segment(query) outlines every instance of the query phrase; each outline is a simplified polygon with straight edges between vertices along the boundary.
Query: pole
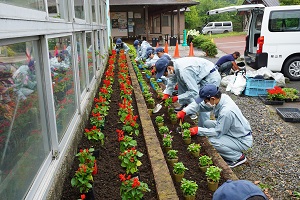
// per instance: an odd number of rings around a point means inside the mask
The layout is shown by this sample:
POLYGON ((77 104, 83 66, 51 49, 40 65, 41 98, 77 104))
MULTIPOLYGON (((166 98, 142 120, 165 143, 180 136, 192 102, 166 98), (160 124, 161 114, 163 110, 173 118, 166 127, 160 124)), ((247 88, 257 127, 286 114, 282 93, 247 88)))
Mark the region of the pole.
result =
POLYGON ((183 32, 183 42, 182 46, 188 46, 187 43, 186 33, 186 29, 184 29, 183 32))

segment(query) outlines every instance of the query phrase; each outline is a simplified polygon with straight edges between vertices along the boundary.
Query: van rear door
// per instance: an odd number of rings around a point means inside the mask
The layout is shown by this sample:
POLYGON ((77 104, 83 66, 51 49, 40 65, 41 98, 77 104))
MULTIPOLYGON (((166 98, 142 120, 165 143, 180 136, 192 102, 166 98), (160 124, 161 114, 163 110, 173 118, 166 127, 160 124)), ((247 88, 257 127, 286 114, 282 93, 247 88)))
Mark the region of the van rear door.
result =
POLYGON ((222 8, 211 10, 210 9, 207 13, 207 15, 211 15, 218 14, 226 12, 231 12, 238 11, 236 12, 246 11, 250 11, 254 9, 263 9, 266 7, 262 4, 250 4, 248 5, 232 6, 222 8))

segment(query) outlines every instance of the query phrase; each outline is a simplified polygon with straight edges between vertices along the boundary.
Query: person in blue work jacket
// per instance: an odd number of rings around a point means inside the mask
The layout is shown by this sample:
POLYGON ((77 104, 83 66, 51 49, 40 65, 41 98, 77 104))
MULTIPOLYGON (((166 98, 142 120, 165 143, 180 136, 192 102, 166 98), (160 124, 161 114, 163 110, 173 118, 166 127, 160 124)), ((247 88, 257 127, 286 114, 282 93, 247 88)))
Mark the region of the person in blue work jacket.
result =
POLYGON ((245 155, 242 152, 247 150, 252 147, 253 140, 251 128, 249 123, 233 100, 226 94, 222 94, 216 85, 209 84, 200 89, 198 98, 192 103, 186 107, 181 111, 177 113, 177 118, 183 119, 185 115, 197 111, 202 112, 213 111, 216 120, 209 120, 205 121, 203 126, 199 126, 190 128, 191 135, 206 136, 210 142, 227 163, 231 167, 235 167, 243 163, 247 160, 245 155))
POLYGON ((130 49, 127 45, 126 43, 122 42, 121 38, 118 38, 116 41, 116 46, 115 44, 114 51, 115 49, 118 54, 122 48, 123 49, 125 54, 127 54, 130 49))
MULTIPOLYGON (((178 84, 178 96, 172 96, 173 103, 178 101, 181 106, 175 109, 176 112, 180 111, 187 105, 193 102, 198 95, 199 88, 201 88, 207 84, 214 84, 219 87, 221 78, 214 64, 208 60, 202 58, 194 57, 186 57, 177 59, 173 61, 169 60, 164 57, 161 58, 156 61, 156 78, 159 78, 164 75, 168 78, 168 82, 166 88, 163 92, 164 94, 162 100, 169 98, 173 91, 177 82, 178 84)), ((203 122, 209 119, 210 113, 206 113, 202 112, 199 116, 199 123, 201 126, 203 122)), ((193 113, 192 119, 196 119, 195 114, 197 113, 193 113)))

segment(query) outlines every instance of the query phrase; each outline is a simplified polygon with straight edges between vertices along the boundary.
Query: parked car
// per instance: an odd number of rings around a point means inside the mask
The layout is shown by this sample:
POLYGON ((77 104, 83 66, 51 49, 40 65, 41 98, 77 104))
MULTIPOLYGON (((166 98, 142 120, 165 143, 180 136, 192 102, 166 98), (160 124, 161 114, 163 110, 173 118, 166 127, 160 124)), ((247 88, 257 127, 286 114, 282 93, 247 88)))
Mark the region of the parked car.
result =
POLYGON ((203 27, 202 32, 204 34, 210 34, 223 33, 232 32, 233 30, 232 22, 231 21, 227 21, 225 22, 210 22, 203 27))
POLYGON ((234 6, 207 11, 209 15, 233 11, 249 11, 251 14, 248 24, 248 32, 246 38, 246 45, 244 55, 246 63, 254 69, 258 69, 262 67, 266 67, 272 71, 277 72, 281 72, 291 80, 300 80, 300 17, 299 19, 300 11, 300 6, 282 6, 266 7, 261 4, 248 4, 250 5, 234 6))

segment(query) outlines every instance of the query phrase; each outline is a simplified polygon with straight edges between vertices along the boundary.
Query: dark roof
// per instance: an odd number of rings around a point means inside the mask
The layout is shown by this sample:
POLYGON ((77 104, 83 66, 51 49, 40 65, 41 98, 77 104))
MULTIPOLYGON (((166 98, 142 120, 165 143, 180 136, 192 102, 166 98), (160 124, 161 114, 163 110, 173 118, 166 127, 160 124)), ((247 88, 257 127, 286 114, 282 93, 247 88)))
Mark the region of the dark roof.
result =
POLYGON ((111 6, 122 5, 179 5, 190 6, 199 4, 199 3, 192 0, 149 0, 151 1, 147 0, 111 0, 109 1, 111 6))
MULTIPOLYGON (((267 7, 276 6, 280 6, 280 4, 278 0, 262 0, 262 4, 266 6, 267 7)), ((252 0, 245 0, 243 4, 244 6, 244 4, 248 4, 252 2, 252 0)), ((255 2, 257 2, 256 0, 255 2)), ((259 1, 258 3, 260 3, 259 1)))

